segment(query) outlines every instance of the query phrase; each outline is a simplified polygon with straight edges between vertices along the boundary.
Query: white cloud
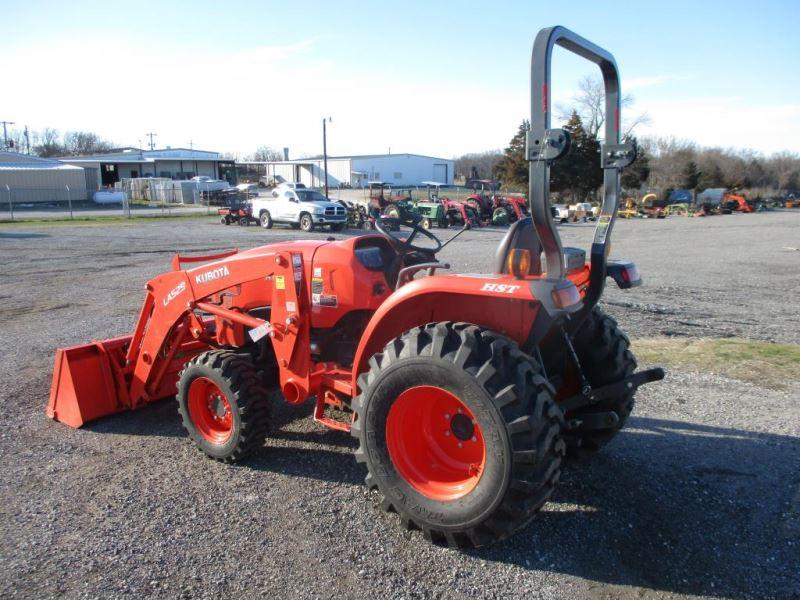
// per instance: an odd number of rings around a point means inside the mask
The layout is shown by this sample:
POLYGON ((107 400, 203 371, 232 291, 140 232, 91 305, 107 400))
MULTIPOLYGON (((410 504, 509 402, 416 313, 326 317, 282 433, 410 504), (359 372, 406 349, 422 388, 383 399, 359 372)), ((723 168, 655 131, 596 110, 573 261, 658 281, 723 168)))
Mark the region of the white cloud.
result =
POLYGON ((637 129, 639 135, 671 136, 694 141, 701 145, 752 149, 768 154, 784 150, 800 152, 800 104, 768 104, 753 105, 735 97, 691 99, 673 101, 658 101, 639 104, 637 108, 646 111, 652 120, 651 124, 637 129))

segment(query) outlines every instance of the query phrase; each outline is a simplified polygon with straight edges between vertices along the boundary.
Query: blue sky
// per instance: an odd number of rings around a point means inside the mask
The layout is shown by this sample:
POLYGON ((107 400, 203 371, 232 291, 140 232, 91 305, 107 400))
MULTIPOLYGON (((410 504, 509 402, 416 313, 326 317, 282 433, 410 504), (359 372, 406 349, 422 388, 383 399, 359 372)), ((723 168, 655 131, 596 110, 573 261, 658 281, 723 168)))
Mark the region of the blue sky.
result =
MULTIPOLYGON (((148 130, 157 132, 159 145, 198 147, 247 154, 260 145, 289 146, 293 155, 321 152, 320 118, 330 115, 329 148, 330 153, 413 152, 450 156, 505 146, 528 109, 528 73, 532 40, 539 28, 560 23, 613 52, 620 68, 623 88, 636 98, 630 113, 647 112, 652 122, 638 134, 673 136, 711 146, 752 148, 767 153, 783 150, 800 152, 800 1, 722 2, 411 2, 396 3, 326 2, 68 2, 0 0, 4 34, 0 40, 0 118, 35 128, 90 129, 123 145, 138 145, 148 130)), ((567 104, 581 76, 595 73, 592 66, 561 51, 554 58, 553 102, 567 104)))

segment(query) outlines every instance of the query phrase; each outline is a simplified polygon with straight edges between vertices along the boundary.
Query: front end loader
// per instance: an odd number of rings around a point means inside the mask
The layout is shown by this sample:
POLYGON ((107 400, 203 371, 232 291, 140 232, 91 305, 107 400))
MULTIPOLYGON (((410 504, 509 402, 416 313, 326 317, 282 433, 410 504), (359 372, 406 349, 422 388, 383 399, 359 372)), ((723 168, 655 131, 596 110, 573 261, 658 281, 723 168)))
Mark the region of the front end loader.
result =
POLYGON ((171 270, 150 280, 134 331, 128 336, 58 350, 47 415, 74 428, 104 416, 173 397, 186 431, 201 451, 219 461, 234 462, 261 448, 270 426, 269 401, 277 390, 290 405, 311 404, 315 422, 351 434, 359 441, 356 459, 366 467, 366 484, 383 495, 382 508, 398 514, 403 527, 421 530, 429 540, 454 547, 481 547, 506 538, 529 522, 555 489, 565 455, 591 455, 618 434, 632 410, 637 387, 664 377, 661 368, 638 371, 625 334, 597 305, 608 277, 623 289, 642 283, 634 263, 607 259, 617 210, 620 170, 635 160, 635 147, 619 140, 620 87, 616 64, 611 54, 560 26, 540 31, 534 42, 531 72, 531 128, 527 135, 530 216, 514 222, 501 242, 490 274, 452 274, 436 255, 446 243, 418 223, 377 215, 375 233, 342 240, 292 241, 210 256, 175 256, 171 270), (568 131, 550 127, 550 62, 556 44, 597 64, 603 74, 607 120, 602 151, 603 201, 588 259, 584 250, 563 247, 552 218, 549 194, 550 166, 570 149, 568 131))

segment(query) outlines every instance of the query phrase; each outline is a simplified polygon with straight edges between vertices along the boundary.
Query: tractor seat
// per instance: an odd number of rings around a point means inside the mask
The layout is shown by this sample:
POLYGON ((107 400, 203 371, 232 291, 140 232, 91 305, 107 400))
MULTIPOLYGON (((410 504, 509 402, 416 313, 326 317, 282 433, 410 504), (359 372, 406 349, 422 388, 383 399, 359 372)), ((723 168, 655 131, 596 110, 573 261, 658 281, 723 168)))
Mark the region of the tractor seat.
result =
POLYGON ((527 217, 519 220, 512 224, 498 247, 495 259, 495 273, 502 274, 508 273, 507 258, 510 251, 514 249, 528 249, 531 253, 529 275, 538 275, 542 273, 541 262, 542 247, 531 218, 527 217))
MULTIPOLYGON (((495 259, 495 273, 504 274, 508 273, 507 260, 508 253, 513 249, 527 249, 531 251, 531 260, 528 275, 541 275, 543 260, 542 253, 542 247, 535 229, 533 226, 531 216, 517 221, 510 227, 498 248, 495 259)), ((586 260, 586 254, 583 249, 571 247, 563 247, 564 267, 566 274, 580 270, 584 267, 586 260)))

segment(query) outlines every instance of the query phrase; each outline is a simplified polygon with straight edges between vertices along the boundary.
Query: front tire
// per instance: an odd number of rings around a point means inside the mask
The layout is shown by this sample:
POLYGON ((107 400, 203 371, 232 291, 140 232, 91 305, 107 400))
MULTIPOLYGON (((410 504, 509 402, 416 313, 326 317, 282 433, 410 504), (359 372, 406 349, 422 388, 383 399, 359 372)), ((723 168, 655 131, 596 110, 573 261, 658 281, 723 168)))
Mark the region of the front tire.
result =
MULTIPOLYGON (((619 381, 633 374, 637 366, 636 360, 630 349, 630 342, 627 336, 620 330, 616 321, 595 307, 578 329, 573 338, 573 344, 586 379, 592 387, 599 387, 619 381)), ((622 429, 634 406, 634 392, 630 391, 567 414, 567 419, 579 419, 582 414, 615 411, 620 420, 614 428, 583 431, 579 429, 565 434, 569 454, 578 458, 583 458, 595 452, 605 445, 622 429)))
POLYGON ((176 397, 184 428, 200 450, 210 457, 226 463, 236 462, 263 446, 269 422, 269 395, 252 363, 248 358, 229 350, 212 350, 199 355, 188 362, 179 377, 176 397))
POLYGON ((313 221, 310 215, 306 213, 301 215, 299 225, 301 230, 305 232, 311 232, 314 226, 313 221))
POLYGON ((488 330, 464 323, 436 323, 413 329, 390 343, 370 360, 370 370, 359 378, 360 395, 352 402, 356 417, 351 433, 361 442, 355 458, 367 466, 366 484, 382 492, 384 510, 399 513, 401 523, 408 529, 421 529, 427 539, 454 547, 481 547, 506 538, 530 521, 552 492, 559 477, 565 446, 561 436, 563 417, 552 396, 553 391, 536 360, 522 353, 515 343, 488 330))

